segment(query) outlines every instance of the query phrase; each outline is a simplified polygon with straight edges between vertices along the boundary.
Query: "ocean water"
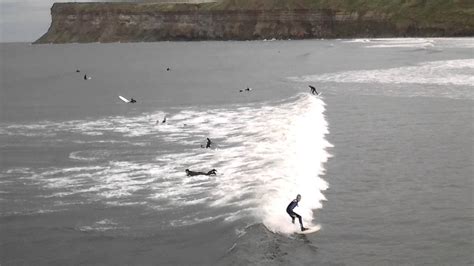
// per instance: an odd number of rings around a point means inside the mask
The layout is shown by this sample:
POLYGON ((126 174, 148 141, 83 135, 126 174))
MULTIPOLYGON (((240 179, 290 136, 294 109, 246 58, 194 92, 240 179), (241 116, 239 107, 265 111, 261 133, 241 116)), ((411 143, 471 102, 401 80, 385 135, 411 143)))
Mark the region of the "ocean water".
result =
POLYGON ((474 38, 411 38, 407 39, 375 39, 229 42, 183 42, 49 45, 1 44, 0 143, 0 265, 394 265, 472 265, 474 261, 473 161, 474 38), (297 193, 303 197, 295 211, 302 215, 306 226, 320 228, 316 233, 301 236, 284 210, 297 193), (185 176, 185 168, 197 171, 217 170, 217 176, 185 176), (313 85, 323 93, 321 97, 310 95, 308 85, 313 85), (119 95, 138 100, 136 104, 127 104, 118 99, 119 95), (203 150, 207 137, 213 140, 213 148, 203 150))

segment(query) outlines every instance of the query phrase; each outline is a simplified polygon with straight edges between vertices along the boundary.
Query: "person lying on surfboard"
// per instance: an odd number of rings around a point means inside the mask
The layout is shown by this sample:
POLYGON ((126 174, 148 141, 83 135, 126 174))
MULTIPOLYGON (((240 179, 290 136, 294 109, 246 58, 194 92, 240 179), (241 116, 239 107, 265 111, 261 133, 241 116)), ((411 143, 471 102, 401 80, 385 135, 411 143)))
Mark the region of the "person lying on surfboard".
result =
POLYGON ((217 170, 215 169, 213 169, 206 173, 202 172, 190 171, 192 170, 186 169, 185 171, 187 176, 191 176, 204 175, 208 175, 208 176, 212 175, 216 175, 217 170))
POLYGON ((299 221, 301 227, 301 231, 304 231, 308 229, 304 227, 302 221, 302 217, 298 214, 293 211, 294 208, 298 206, 298 202, 301 200, 301 196, 299 193, 296 198, 297 199, 292 200, 288 206, 287 205, 286 211, 290 216, 292 219, 292 221, 293 225, 295 221, 295 217, 297 217, 299 221))

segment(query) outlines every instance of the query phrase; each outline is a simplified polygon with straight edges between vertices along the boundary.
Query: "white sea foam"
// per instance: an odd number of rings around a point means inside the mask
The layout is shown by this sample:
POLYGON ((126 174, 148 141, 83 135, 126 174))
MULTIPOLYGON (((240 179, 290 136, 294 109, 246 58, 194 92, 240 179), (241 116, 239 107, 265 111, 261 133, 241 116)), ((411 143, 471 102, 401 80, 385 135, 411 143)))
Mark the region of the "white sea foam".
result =
POLYGON ((345 40, 342 42, 351 43, 367 43, 371 41, 370 39, 351 39, 349 40, 345 40))
POLYGON ((145 205, 148 203, 144 201, 139 202, 135 202, 119 201, 107 201, 107 203, 105 204, 112 206, 132 206, 145 205))
POLYGON ((183 219, 175 220, 171 221, 170 224, 175 227, 187 226, 205 222, 208 222, 225 217, 225 214, 221 214, 221 215, 205 217, 206 218, 200 218, 188 216, 187 217, 183 217, 183 219))
POLYGON ((423 84, 446 85, 451 85, 474 86, 474 59, 461 59, 457 60, 436 61, 421 63, 415 66, 406 66, 394 68, 383 69, 365 70, 347 71, 289 78, 301 82, 332 82, 355 83, 378 83, 401 84, 423 84))
MULTIPOLYGON (((71 121, 41 125, 44 130, 69 130, 79 134, 83 131, 102 132, 117 134, 116 141, 122 141, 131 135, 152 138, 158 137, 169 145, 177 143, 184 147, 174 150, 148 154, 148 159, 133 161, 134 156, 124 156, 128 150, 119 152, 120 157, 103 147, 99 150, 74 151, 68 156, 79 163, 87 162, 87 166, 59 167, 32 170, 28 168, 28 177, 43 187, 47 197, 59 197, 61 201, 78 200, 78 196, 102 201, 110 205, 144 205, 157 210, 194 206, 200 206, 187 216, 170 222, 173 226, 184 226, 222 218, 223 222, 230 222, 247 216, 262 222, 272 231, 288 233, 295 230, 285 210, 287 204, 299 193, 304 197, 298 210, 305 218, 306 223, 311 224, 314 210, 320 207, 325 198, 321 191, 327 189, 328 184, 321 178, 324 174, 324 164, 330 156, 326 149, 332 146, 324 139, 328 131, 328 125, 324 116, 324 102, 320 99, 303 94, 284 101, 249 104, 218 108, 187 108, 172 114, 168 114, 168 124, 158 126, 150 122, 150 118, 163 112, 147 113, 133 117, 119 117, 86 121, 71 121), (206 172, 214 168, 218 169, 217 176, 185 176, 185 168, 206 172), (206 136, 214 141, 213 149, 203 149, 198 146, 205 143, 206 136), (130 130, 127 125, 131 124, 142 129, 130 130), (201 212, 196 210, 215 210, 201 212)), ((89 226, 81 230, 101 230, 102 226, 89 226)), ((24 169, 17 169, 18 174, 23 174, 24 169)))
POLYGON ((123 230, 128 228, 124 226, 119 226, 119 224, 109 219, 104 219, 99 221, 98 221, 91 225, 87 226, 81 226, 77 227, 77 230, 84 232, 104 232, 112 230, 123 230))
POLYGON ((474 47, 473 38, 373 38, 371 39, 357 39, 345 40, 342 42, 349 43, 360 43, 364 44, 364 47, 369 48, 410 48, 410 47, 414 48, 426 46, 432 47, 434 46, 448 48, 470 48, 474 47))
MULTIPOLYGON (((105 117, 97 120, 74 120, 58 122, 54 121, 41 121, 37 123, 19 124, 0 123, 0 128, 2 128, 1 135, 17 135, 31 137, 54 137, 61 133, 73 133, 85 136, 96 137, 113 134, 119 134, 123 137, 128 137, 130 138, 151 135, 155 135, 158 131, 154 121, 150 121, 150 116, 162 115, 164 112, 156 112, 132 117, 118 116, 105 117)), ((105 143, 118 141, 123 142, 127 140, 115 140, 107 139, 101 140, 91 139, 90 143, 99 142, 105 143)), ((82 140, 75 140, 80 141, 85 142, 82 140)))
POLYGON ((4 172, 7 174, 27 174, 31 173, 31 169, 30 168, 22 167, 20 168, 16 168, 8 169, 4 172))
POLYGON ((375 38, 371 39, 359 39, 343 40, 344 43, 361 43, 363 48, 377 48, 381 49, 385 48, 396 49, 408 49, 443 51, 444 49, 459 48, 474 48, 474 38, 375 38))
POLYGON ((216 157, 222 166, 220 170, 224 175, 217 180, 217 189, 212 191, 216 205, 231 204, 249 199, 249 205, 255 209, 254 215, 258 216, 270 230, 289 233, 294 230, 284 210, 286 206, 298 193, 304 195, 299 212, 307 218, 307 222, 311 222, 313 210, 321 207, 321 201, 326 199, 320 192, 328 187, 327 183, 319 177, 324 173, 323 163, 330 157, 326 150, 331 145, 324 139, 328 131, 327 123, 324 117, 324 104, 321 99, 314 98, 307 96, 302 96, 301 100, 274 107, 264 107, 257 111, 249 109, 248 113, 240 114, 247 130, 239 133, 241 127, 237 124, 231 124, 236 128, 229 128, 227 133, 234 136, 231 141, 241 143, 240 147, 236 148, 216 150, 216 157))
POLYGON ((364 47, 371 48, 431 48, 435 46, 435 42, 433 39, 419 38, 382 38, 378 39, 371 39, 369 44, 364 47))
POLYGON ((69 158, 74 160, 85 161, 93 161, 98 159, 101 157, 97 157, 89 155, 90 153, 91 152, 79 151, 74 151, 76 152, 72 152, 69 154, 69 158))
POLYGON ((32 216, 40 214, 46 214, 58 212, 66 210, 64 209, 43 209, 39 208, 41 209, 29 210, 18 211, 4 212, 0 213, 0 217, 17 216, 32 216))

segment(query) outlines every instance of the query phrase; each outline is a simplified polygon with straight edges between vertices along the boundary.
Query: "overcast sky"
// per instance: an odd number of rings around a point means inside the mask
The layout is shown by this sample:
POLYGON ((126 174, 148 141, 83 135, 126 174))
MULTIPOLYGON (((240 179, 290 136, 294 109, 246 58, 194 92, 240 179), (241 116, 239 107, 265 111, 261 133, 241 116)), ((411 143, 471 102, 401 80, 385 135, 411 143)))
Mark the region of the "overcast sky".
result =
POLYGON ((0 42, 33 42, 43 35, 49 27, 51 22, 50 9, 54 2, 90 2, 93 0, 62 0, 58 1, 52 0, 0 0, 0 42))

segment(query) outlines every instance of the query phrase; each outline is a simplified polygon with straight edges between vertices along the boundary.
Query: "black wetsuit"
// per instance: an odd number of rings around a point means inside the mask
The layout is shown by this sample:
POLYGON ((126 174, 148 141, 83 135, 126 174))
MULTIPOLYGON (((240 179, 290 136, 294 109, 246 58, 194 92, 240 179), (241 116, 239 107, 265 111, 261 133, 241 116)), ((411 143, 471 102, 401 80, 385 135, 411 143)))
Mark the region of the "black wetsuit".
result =
POLYGON ((211 141, 208 137, 207 140, 206 148, 210 148, 212 142, 211 141))
POLYGON ((217 170, 215 169, 210 170, 207 174, 208 175, 216 175, 217 170))
POLYGON ((302 230, 304 228, 303 225, 302 221, 302 217, 298 214, 293 211, 294 208, 298 206, 298 202, 295 198, 287 207, 286 210, 288 214, 289 214, 292 219, 292 222, 294 222, 295 217, 297 217, 301 226, 302 230))
POLYGON ((187 176, 192 176, 203 175, 207 175, 207 173, 202 172, 198 172, 189 170, 187 171, 186 172, 187 176))
POLYGON ((216 175, 217 170, 215 169, 213 169, 206 173, 202 172, 200 172, 192 171, 188 169, 184 172, 186 172, 187 176, 191 176, 204 175, 210 176, 211 175, 216 175))

